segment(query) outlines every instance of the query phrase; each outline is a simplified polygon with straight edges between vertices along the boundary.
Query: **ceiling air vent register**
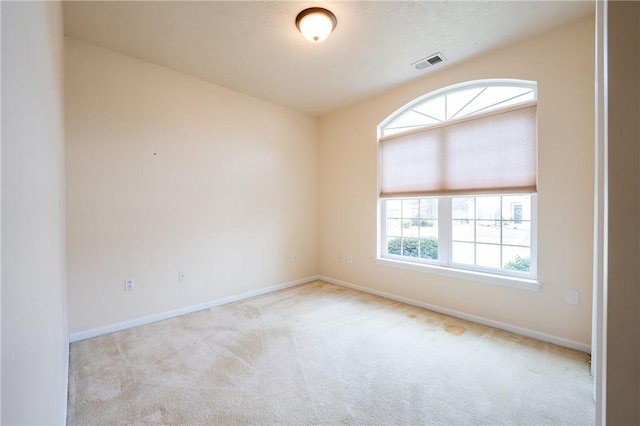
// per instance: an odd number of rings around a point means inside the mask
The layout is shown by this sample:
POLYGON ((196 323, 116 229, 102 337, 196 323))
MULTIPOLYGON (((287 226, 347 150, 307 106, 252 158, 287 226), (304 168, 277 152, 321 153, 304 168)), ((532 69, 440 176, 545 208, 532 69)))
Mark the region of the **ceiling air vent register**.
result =
POLYGON ((444 57, 441 53, 437 53, 432 55, 413 63, 412 66, 419 70, 424 69, 445 61, 444 57))

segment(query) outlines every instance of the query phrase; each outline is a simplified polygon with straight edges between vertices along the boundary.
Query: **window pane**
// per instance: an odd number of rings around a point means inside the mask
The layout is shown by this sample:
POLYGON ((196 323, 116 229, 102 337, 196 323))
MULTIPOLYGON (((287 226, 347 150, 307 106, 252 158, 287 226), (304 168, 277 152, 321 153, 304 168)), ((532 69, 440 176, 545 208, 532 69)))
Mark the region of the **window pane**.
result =
POLYGON ((386 217, 389 218, 401 218, 401 209, 402 205, 401 200, 387 200, 385 201, 386 207, 386 217))
POLYGON ((475 208, 474 197, 454 197, 452 200, 452 215, 453 219, 474 219, 475 217, 474 212, 475 208))
POLYGON ((521 221, 531 221, 531 196, 527 194, 525 195, 502 196, 502 218, 505 220, 512 221, 518 223, 521 221))
POLYGON ((476 246, 476 265, 481 266, 496 268, 500 268, 500 245, 478 244, 476 246))
POLYGON ((521 95, 504 101, 482 110, 477 112, 485 112, 498 109, 500 108, 504 108, 521 103, 527 102, 535 100, 535 94, 533 90, 531 90, 521 95))
POLYGON ((387 219, 386 222, 386 232, 387 236, 401 236, 401 219, 387 219))
POLYGON ((429 219, 420 219, 420 238, 435 238, 437 241, 438 235, 438 221, 429 219))
POLYGON ((473 265, 474 263, 474 252, 475 244, 471 243, 453 242, 452 245, 452 261, 455 263, 459 263, 473 265))
POLYGON ((438 200, 434 198, 424 198, 420 199, 419 216, 422 218, 433 219, 437 219, 438 207, 438 200))
POLYGON ((501 219, 501 197, 498 196, 494 197, 476 197, 476 219, 501 219))
POLYGON ((477 112, 485 112, 494 109, 503 108, 509 105, 535 100, 535 91, 527 87, 501 86, 488 86, 485 91, 468 105, 457 115, 460 117, 473 114, 477 112))
POLYGON ((387 238, 387 250, 388 254, 397 255, 401 255, 401 239, 402 238, 398 237, 387 238))
POLYGON ((386 135, 393 134, 394 131, 405 131, 413 129, 411 128, 421 127, 432 124, 438 124, 443 120, 438 120, 437 117, 430 117, 420 113, 409 110, 390 122, 385 126, 384 133, 386 135))
POLYGON ((503 246, 502 250, 503 254, 503 268, 509 270, 519 271, 524 272, 530 272, 530 249, 528 248, 521 247, 503 246))
POLYGON ((476 241, 478 242, 500 244, 501 240, 501 221, 497 220, 493 220, 489 221, 485 220, 478 220, 476 223, 476 241))
POLYGON ((530 232, 531 224, 529 221, 520 221, 520 223, 509 222, 505 222, 503 229, 503 244, 514 245, 527 246, 531 246, 530 236, 531 238, 531 230, 530 232))
POLYGON ((414 113, 419 113, 420 115, 430 117, 440 122, 446 120, 445 113, 445 96, 430 99, 418 105, 410 111, 414 113))
POLYGON ((437 238, 421 238, 420 241, 420 257, 425 259, 438 260, 438 243, 437 238))
POLYGON ((477 87, 473 88, 460 90, 450 93, 446 95, 447 111, 447 120, 455 118, 459 111, 463 109, 465 105, 472 101, 474 98, 484 90, 484 87, 477 87))
POLYGON ((403 218, 419 218, 419 199, 407 199, 402 201, 402 214, 403 218))
POLYGON ((402 238, 402 244, 403 256, 412 257, 418 257, 419 251, 419 238, 402 238))
POLYGON ((416 238, 419 237, 419 219, 402 219, 402 237, 412 237, 416 238))
POLYGON ((474 220, 452 220, 452 239, 455 241, 466 241, 473 242, 475 241, 474 224, 474 220))

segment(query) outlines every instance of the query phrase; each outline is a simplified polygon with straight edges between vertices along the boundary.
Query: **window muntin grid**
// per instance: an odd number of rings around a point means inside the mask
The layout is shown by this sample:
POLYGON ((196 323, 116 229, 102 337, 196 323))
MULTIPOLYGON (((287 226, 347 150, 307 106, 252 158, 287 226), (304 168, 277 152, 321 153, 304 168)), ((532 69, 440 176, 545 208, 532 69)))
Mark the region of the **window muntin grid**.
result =
POLYGON ((382 200, 382 257, 413 262, 527 278, 535 277, 536 273, 535 226, 534 194, 498 194, 477 196, 454 196, 411 198, 392 198, 382 200))
POLYGON ((454 86, 428 94, 409 105, 404 107, 389 120, 381 126, 381 137, 422 129, 450 121, 537 100, 537 95, 536 83, 522 80, 483 80, 454 86))

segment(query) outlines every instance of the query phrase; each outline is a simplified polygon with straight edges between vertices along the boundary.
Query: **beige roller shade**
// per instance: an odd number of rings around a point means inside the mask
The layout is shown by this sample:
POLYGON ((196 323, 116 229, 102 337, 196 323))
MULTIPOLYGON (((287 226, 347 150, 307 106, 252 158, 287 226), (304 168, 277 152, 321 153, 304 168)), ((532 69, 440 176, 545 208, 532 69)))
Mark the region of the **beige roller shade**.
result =
POLYGON ((462 194, 537 192, 537 105, 530 103, 508 109, 446 123, 423 130, 380 139, 380 157, 381 197, 462 194))

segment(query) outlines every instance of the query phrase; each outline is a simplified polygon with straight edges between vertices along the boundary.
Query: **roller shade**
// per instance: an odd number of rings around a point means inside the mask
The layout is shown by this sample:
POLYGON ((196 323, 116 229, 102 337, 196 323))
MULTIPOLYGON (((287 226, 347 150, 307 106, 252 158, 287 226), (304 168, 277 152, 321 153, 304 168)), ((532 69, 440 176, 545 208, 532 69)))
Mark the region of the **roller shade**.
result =
POLYGON ((537 192, 537 107, 534 102, 511 108, 447 123, 412 133, 391 136, 380 140, 380 197, 397 197, 433 195, 537 192))

